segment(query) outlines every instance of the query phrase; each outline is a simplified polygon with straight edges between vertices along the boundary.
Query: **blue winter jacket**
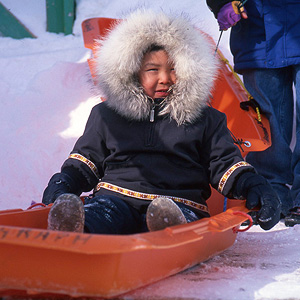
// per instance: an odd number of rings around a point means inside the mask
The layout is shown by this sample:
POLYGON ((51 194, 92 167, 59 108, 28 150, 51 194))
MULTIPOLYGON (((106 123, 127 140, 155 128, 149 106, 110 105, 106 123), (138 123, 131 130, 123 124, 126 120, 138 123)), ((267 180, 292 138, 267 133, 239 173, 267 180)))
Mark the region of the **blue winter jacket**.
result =
MULTIPOLYGON (((291 65, 300 64, 300 0, 248 0, 245 5, 246 10, 248 15, 248 19, 243 19, 234 26, 231 30, 230 45, 232 53, 234 57, 235 71, 240 72, 245 69, 258 68, 279 68, 291 65)), ((212 9, 216 16, 217 14, 216 8, 219 9, 218 4, 224 5, 224 2, 231 2, 222 0, 208 0, 207 3, 212 9)))

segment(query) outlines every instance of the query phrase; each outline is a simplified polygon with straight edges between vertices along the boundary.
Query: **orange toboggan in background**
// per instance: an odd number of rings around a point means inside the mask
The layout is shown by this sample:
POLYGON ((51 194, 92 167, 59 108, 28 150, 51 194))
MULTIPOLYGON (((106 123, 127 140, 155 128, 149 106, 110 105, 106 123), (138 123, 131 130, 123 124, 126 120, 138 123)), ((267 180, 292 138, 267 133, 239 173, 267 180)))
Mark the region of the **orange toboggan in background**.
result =
MULTIPOLYGON (((244 201, 228 199, 225 206, 223 197, 214 190, 208 202, 211 217, 187 224, 167 228, 160 231, 129 235, 101 235, 51 231, 47 230, 47 218, 50 207, 36 207, 26 210, 17 209, 0 211, 0 296, 9 295, 35 298, 52 297, 84 297, 111 298, 154 282, 188 268, 221 252, 233 245, 241 223, 250 218, 247 214, 244 201)), ((221 53, 217 51, 220 61, 220 70, 211 101, 212 106, 226 114, 229 128, 235 141, 240 148, 244 157, 250 151, 261 151, 270 146, 270 131, 268 122, 253 99, 249 96, 221 53)), ((104 35, 118 20, 103 18, 92 18, 82 23, 85 47, 93 50, 94 39, 104 35)), ((93 76, 93 57, 88 62, 93 76)))

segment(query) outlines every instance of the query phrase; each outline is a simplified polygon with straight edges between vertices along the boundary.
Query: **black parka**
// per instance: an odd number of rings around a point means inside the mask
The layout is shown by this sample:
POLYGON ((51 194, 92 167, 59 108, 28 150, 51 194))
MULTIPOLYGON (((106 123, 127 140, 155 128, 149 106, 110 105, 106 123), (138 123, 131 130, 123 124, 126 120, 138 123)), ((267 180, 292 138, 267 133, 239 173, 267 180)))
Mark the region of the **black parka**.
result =
MULTIPOLYGON (((65 161, 62 170, 72 167, 74 171, 80 173, 84 180, 88 182, 87 189, 93 189, 99 181, 135 191, 149 194, 170 196, 184 198, 200 204, 206 205, 205 201, 210 195, 210 184, 226 196, 230 195, 235 181, 241 172, 252 168, 249 164, 244 163, 238 149, 234 144, 226 125, 226 118, 224 114, 210 107, 205 108, 201 117, 192 124, 180 125, 166 116, 158 116, 157 111, 153 123, 149 119, 141 121, 131 121, 121 116, 110 108, 103 102, 93 108, 84 133, 81 138, 77 141, 69 159, 65 161), (233 167, 224 185, 222 185, 226 172, 233 167)), ((150 202, 123 195, 116 191, 117 195, 127 201, 135 207, 141 209, 150 202)), ((107 189, 101 188, 94 193, 111 194, 107 189)))

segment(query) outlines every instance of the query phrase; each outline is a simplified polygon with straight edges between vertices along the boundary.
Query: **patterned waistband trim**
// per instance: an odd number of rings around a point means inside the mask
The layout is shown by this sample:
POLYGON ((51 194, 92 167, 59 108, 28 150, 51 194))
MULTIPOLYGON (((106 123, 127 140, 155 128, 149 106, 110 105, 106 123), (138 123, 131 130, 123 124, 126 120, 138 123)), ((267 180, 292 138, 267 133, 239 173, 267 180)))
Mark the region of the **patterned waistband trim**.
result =
POLYGON ((222 177, 219 182, 218 189, 219 192, 222 193, 227 181, 228 181, 229 178, 235 170, 241 167, 250 166, 251 166, 250 164, 244 161, 240 161, 232 166, 226 171, 222 177))
POLYGON ((122 194, 127 196, 150 201, 155 199, 159 197, 162 197, 169 198, 176 202, 182 203, 186 205, 197 209, 204 212, 209 213, 208 207, 202 204, 197 203, 193 201, 187 199, 170 196, 153 194, 143 193, 127 189, 117 186, 116 185, 104 182, 99 182, 95 189, 95 191, 99 191, 101 187, 102 188, 122 194))
POLYGON ((82 162, 87 165, 97 178, 99 179, 100 176, 99 175, 98 170, 95 164, 91 161, 85 157, 80 154, 76 153, 74 153, 69 155, 69 158, 76 159, 82 162))

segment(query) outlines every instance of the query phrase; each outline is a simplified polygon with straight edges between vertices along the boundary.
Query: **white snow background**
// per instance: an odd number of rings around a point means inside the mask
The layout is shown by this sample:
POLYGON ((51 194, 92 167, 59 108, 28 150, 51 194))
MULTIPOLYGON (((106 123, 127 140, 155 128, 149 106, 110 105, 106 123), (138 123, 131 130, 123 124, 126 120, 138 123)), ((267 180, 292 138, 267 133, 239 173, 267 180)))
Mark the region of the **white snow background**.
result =
MULTIPOLYGON (((212 14, 207 8, 205 0, 140 0, 77 0, 76 19, 72 35, 55 34, 46 32, 46 0, 0 0, 38 38, 17 40, 6 37, 0 37, 0 118, 1 122, 0 133, 1 144, 0 149, 0 209, 27 208, 32 201, 40 202, 43 191, 51 176, 60 170, 60 166, 67 157, 77 139, 82 133, 90 110, 99 100, 93 96, 86 81, 86 75, 89 71, 87 63, 90 51, 84 48, 81 27, 81 22, 87 18, 98 17, 121 18, 140 6, 168 12, 183 12, 189 15, 193 23, 212 36, 216 42, 219 36, 218 26, 212 14)), ((235 244, 229 249, 209 260, 169 278, 127 294, 124 299, 259 299, 300 299, 300 225, 287 229, 282 222, 266 233, 256 226, 244 233, 239 233, 235 244)), ((232 60, 228 45, 229 32, 224 32, 219 48, 231 62, 232 60)))

